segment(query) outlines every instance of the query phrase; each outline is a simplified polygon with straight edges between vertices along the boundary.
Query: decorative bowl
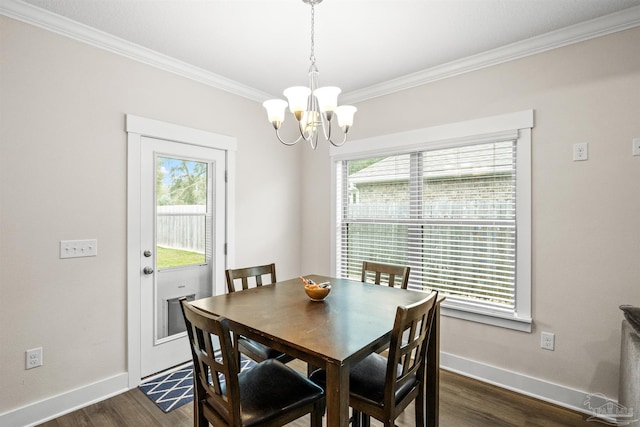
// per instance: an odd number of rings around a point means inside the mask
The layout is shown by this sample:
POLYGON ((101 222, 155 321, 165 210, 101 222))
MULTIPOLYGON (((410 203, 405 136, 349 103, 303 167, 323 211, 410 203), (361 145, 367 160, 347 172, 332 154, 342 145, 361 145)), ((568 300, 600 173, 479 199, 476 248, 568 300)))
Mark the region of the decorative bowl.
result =
POLYGON ((308 297, 313 301, 323 301, 329 293, 331 289, 331 284, 321 284, 319 285, 305 285, 305 291, 308 297))

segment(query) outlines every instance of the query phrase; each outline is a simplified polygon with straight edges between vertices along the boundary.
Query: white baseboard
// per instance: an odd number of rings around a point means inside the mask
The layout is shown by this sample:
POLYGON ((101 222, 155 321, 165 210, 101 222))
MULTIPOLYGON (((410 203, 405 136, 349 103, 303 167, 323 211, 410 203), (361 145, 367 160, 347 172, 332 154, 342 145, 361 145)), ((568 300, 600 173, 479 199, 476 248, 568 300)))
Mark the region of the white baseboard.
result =
MULTIPOLYGON (((557 405, 583 413, 594 416, 594 410, 614 401, 600 394, 592 394, 482 363, 443 352, 440 361, 441 368, 557 405)), ((104 400, 128 390, 128 374, 124 373, 62 394, 6 413, 0 414, 0 426, 7 427, 30 427, 58 417, 94 403, 104 400)))
MULTIPOLYGON (((617 401, 607 398, 599 393, 589 393, 514 372, 450 354, 441 352, 440 365, 442 369, 454 372, 525 395, 563 407, 595 417, 597 409, 617 401)), ((600 415, 600 420, 608 418, 600 415)))
POLYGON ((128 373, 123 373, 74 390, 7 412, 0 414, 0 426, 7 427, 30 427, 58 417, 89 405, 106 399, 128 390, 128 373))

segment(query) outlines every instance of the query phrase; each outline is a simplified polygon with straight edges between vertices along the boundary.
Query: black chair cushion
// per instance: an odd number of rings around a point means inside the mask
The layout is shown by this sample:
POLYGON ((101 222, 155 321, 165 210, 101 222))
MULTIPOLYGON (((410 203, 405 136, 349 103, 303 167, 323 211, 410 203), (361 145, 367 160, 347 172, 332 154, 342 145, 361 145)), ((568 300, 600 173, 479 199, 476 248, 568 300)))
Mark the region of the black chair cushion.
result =
POLYGON ((238 342, 239 350, 243 353, 250 355, 254 355, 259 356, 260 360, 273 359, 282 359, 285 354, 265 345, 242 336, 238 337, 238 342))
POLYGON ((306 405, 324 395, 324 390, 316 384, 301 375, 277 360, 270 359, 256 365, 250 369, 241 372, 238 377, 240 386, 241 406, 241 417, 245 426, 263 425, 283 412, 293 408, 306 405))
MULTIPOLYGON (((379 406, 383 406, 387 361, 388 359, 376 353, 373 353, 350 369, 350 394, 358 397, 379 406)), ((396 391, 395 396, 396 402, 400 401, 413 387, 418 382, 415 376, 407 381, 396 391)), ((310 379, 316 383, 324 387, 326 383, 326 372, 323 370, 316 370, 310 375, 310 379)), ((398 366, 398 374, 402 371, 398 366)))

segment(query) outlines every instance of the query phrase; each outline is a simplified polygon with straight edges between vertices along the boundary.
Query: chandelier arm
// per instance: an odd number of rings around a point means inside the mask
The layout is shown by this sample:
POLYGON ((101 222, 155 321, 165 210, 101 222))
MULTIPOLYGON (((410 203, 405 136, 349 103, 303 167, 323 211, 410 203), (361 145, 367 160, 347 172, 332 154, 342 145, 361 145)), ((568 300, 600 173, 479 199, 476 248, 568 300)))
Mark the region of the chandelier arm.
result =
POLYGON ((308 142, 313 146, 312 141, 317 132, 307 132, 303 126, 301 120, 298 124, 298 127, 300 134, 297 141, 299 141, 301 138, 308 142))
MULTIPOLYGON (((325 134, 325 139, 329 141, 331 140, 331 135, 333 126, 332 125, 331 120, 328 115, 327 117, 327 121, 326 119, 328 130, 325 134)), ((329 113, 324 113, 327 114, 329 113)))
POLYGON ((312 149, 314 150, 317 148, 319 135, 318 134, 316 131, 314 134, 310 135, 310 138, 306 140, 309 142, 309 143, 312 149))
POLYGON ((276 129, 276 135, 278 140, 283 144, 288 146, 292 146, 298 143, 303 137, 302 135, 298 137, 295 141, 291 142, 287 142, 283 140, 279 134, 279 129, 276 129))
POLYGON ((321 119, 324 136, 326 140, 336 147, 340 147, 340 146, 344 145, 347 139, 347 132, 343 133, 343 139, 340 143, 332 141, 332 130, 333 126, 332 125, 331 120, 326 117, 326 113, 324 113, 321 119), (326 127, 324 126, 326 122, 326 127))
POLYGON ((334 142, 332 139, 328 138, 327 139, 332 145, 336 147, 340 147, 346 143, 347 139, 347 135, 345 132, 344 135, 342 142, 338 143, 334 142))
POLYGON ((323 133, 325 140, 329 140, 331 133, 331 121, 327 119, 326 114, 327 113, 319 113, 320 121, 323 133))

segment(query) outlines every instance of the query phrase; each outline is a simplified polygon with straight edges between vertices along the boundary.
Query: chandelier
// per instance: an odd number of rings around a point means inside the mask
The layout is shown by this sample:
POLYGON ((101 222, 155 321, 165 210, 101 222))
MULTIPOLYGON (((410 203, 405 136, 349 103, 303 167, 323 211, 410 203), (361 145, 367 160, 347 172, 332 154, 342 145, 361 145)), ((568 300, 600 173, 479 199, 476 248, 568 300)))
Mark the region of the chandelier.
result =
POLYGON ((314 6, 323 0, 301 0, 311 6, 311 40, 309 78, 309 87, 297 86, 287 88, 283 93, 289 102, 281 99, 269 99, 262 104, 267 111, 268 119, 274 127, 278 140, 285 145, 292 146, 304 139, 316 150, 321 128, 325 139, 335 146, 342 146, 346 141, 348 132, 353 123, 353 117, 357 109, 351 105, 337 106, 337 99, 342 89, 332 86, 318 87, 318 77, 319 73, 314 52, 314 25, 315 11, 314 6), (300 134, 296 140, 288 142, 282 139, 279 132, 281 126, 285 118, 285 110, 287 105, 297 120, 300 134), (332 138, 332 121, 334 114, 342 133, 342 141, 336 143, 332 138))

